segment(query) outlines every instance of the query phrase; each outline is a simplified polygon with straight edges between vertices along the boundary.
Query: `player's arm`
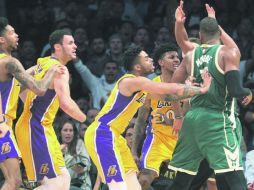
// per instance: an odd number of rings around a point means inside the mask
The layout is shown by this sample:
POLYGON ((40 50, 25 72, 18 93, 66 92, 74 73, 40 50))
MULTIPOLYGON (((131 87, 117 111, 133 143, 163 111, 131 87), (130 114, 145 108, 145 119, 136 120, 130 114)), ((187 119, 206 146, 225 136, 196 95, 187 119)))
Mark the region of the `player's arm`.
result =
MULTIPOLYGON (((225 32, 223 28, 219 26, 221 33, 221 34, 220 38, 223 44, 228 47, 234 49, 235 52, 241 56, 240 50, 239 49, 237 45, 231 37, 225 32)), ((215 12, 214 8, 209 6, 208 4, 205 4, 206 10, 209 18, 210 17, 216 19, 215 12)))
POLYGON ((138 152, 137 153, 139 145, 140 146, 142 139, 144 139, 145 131, 147 123, 147 121, 150 111, 150 105, 151 99, 150 101, 149 94, 146 98, 145 102, 144 102, 143 106, 140 107, 138 111, 138 116, 135 123, 134 127, 135 133, 134 131, 134 136, 132 145, 131 150, 133 156, 136 162, 138 162, 139 161, 138 152))
MULTIPOLYGON (((193 96, 199 94, 203 94, 207 92, 210 86, 211 81, 211 77, 206 77, 205 79, 204 86, 200 87, 197 87, 183 84, 171 83, 162 83, 154 82, 144 77, 128 77, 130 78, 126 78, 119 82, 119 89, 122 94, 127 96, 131 96, 134 92, 143 91, 141 90, 146 91, 152 95, 153 94, 164 95, 164 99, 167 101, 179 100, 192 97, 193 96), (166 100, 165 98, 166 95, 166 100)), ((162 97, 159 99, 163 99, 163 95, 162 97)))
POLYGON ((241 82, 239 68, 240 56, 232 49, 225 47, 223 47, 222 52, 223 50, 222 58, 224 62, 225 72, 225 79, 227 87, 227 89, 229 93, 232 97, 241 98, 248 98, 246 99, 244 104, 248 104, 251 100, 252 98, 252 94, 250 89, 249 88, 245 88, 243 87, 241 82))
POLYGON ((4 137, 9 130, 10 128, 6 123, 4 114, 2 112, 2 102, 1 91, 0 93, 0 138, 4 137))
POLYGON ((16 59, 11 57, 8 57, 2 60, 3 61, 5 62, 5 68, 8 74, 9 74, 16 78, 20 84, 27 88, 28 88, 38 95, 44 95, 48 88, 54 76, 56 71, 56 67, 52 67, 52 69, 49 69, 42 80, 38 81, 34 79, 31 75, 27 74, 21 63, 16 59))
POLYGON ((54 88, 59 99, 60 108, 67 114, 73 118, 81 122, 84 122, 86 119, 86 115, 80 110, 78 106, 71 97, 70 95, 69 82, 69 74, 67 68, 65 73, 60 75, 56 75, 54 79, 54 88))
POLYGON ((178 45, 181 49, 184 54, 185 54, 189 51, 193 50, 195 47, 194 43, 190 42, 188 36, 187 32, 184 25, 186 19, 185 14, 183 10, 183 1, 181 0, 180 3, 180 4, 177 8, 175 14, 175 20, 176 18, 175 25, 175 37, 178 45))

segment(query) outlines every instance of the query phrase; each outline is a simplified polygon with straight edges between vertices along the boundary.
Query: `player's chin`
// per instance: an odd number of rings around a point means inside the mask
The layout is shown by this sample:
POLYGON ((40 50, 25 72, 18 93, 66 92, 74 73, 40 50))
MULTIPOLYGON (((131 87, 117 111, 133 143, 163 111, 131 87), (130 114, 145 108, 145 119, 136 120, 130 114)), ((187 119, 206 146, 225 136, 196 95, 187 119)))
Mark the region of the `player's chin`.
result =
POLYGON ((71 58, 74 59, 78 58, 77 57, 77 55, 76 54, 72 54, 71 58))

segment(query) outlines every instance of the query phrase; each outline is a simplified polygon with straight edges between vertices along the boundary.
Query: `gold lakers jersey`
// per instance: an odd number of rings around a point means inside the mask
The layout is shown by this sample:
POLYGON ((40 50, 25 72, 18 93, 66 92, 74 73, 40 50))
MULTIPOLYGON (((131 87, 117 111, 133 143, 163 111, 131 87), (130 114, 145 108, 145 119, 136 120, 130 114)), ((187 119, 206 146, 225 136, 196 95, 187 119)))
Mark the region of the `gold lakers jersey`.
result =
POLYGON ((129 122, 133 117, 137 111, 140 106, 142 106, 145 100, 147 93, 147 92, 140 91, 135 93, 131 96, 125 96, 120 93, 118 88, 119 82, 120 81, 125 78, 130 77, 137 77, 134 75, 130 74, 126 74, 120 78, 117 82, 104 106, 95 119, 97 121, 109 126, 120 134, 124 132, 125 128, 128 126, 129 122))
MULTIPOLYGON (((24 106, 24 110, 18 122, 22 122, 22 119, 26 118, 26 119, 31 117, 31 116, 37 120, 38 121, 40 121, 43 126, 51 126, 54 120, 56 114, 59 108, 59 102, 56 94, 54 90, 50 89, 48 89, 45 94, 44 96, 38 96, 33 92, 30 90, 28 91, 26 99, 24 106)), ((58 60, 53 57, 45 57, 43 58, 39 58, 37 61, 37 66, 35 70, 35 73, 34 78, 38 80, 42 79, 46 72, 52 65, 61 63, 58 60)))
MULTIPOLYGON (((172 135, 172 126, 163 124, 157 124, 156 122, 155 115, 159 113, 165 114, 168 119, 172 120, 172 125, 173 123, 174 115, 173 108, 170 102, 168 101, 164 101, 153 99, 151 99, 151 109, 152 107, 151 115, 149 123, 152 127, 153 132, 158 132, 162 133, 166 135, 172 135)), ((158 76, 154 78, 153 81, 157 82, 161 82, 161 78, 162 77, 158 76)))
MULTIPOLYGON (((12 122, 16 117, 17 106, 18 102, 18 98, 20 90, 20 86, 18 82, 15 78, 11 78, 13 79, 4 82, 0 82, 0 89, 2 97, 2 113, 5 114, 5 115, 7 119, 7 123, 11 128, 12 126, 12 122)), ((7 55, 5 54, 0 54, 0 59, 7 57, 7 55)))

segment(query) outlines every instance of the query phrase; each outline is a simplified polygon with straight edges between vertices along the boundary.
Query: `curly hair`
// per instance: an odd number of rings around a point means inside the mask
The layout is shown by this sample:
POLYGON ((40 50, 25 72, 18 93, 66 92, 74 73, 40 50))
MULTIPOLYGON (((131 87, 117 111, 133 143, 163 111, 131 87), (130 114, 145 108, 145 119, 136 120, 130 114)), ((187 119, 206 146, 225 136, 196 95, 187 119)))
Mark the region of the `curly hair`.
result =
POLYGON ((158 63, 160 59, 162 59, 165 55, 165 53, 171 51, 176 51, 177 53, 178 49, 177 46, 175 44, 171 43, 166 43, 168 44, 164 44, 157 48, 154 53, 153 56, 154 64, 156 69, 159 69, 159 63, 158 63))
POLYGON ((4 34, 6 26, 8 25, 8 19, 4 17, 0 17, 0 36, 2 36, 4 34))
POLYGON ((140 53, 140 52, 144 49, 140 46, 134 45, 136 46, 132 46, 127 49, 124 53, 122 59, 124 67, 126 71, 130 71, 132 70, 134 65, 137 64, 137 59, 140 53))

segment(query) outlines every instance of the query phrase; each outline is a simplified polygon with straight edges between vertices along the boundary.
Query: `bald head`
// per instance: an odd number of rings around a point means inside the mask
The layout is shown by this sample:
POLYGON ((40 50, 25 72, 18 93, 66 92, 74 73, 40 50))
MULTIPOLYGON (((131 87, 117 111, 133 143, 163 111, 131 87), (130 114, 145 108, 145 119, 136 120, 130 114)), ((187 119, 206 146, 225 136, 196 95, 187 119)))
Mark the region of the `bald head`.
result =
POLYGON ((200 25, 200 29, 201 39, 203 43, 209 41, 207 40, 218 39, 220 38, 220 31, 219 26, 216 20, 216 19, 209 17, 205 17, 205 18, 201 20, 200 25))

